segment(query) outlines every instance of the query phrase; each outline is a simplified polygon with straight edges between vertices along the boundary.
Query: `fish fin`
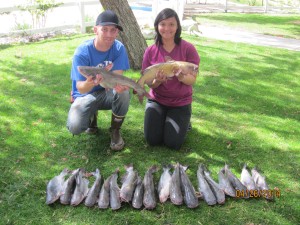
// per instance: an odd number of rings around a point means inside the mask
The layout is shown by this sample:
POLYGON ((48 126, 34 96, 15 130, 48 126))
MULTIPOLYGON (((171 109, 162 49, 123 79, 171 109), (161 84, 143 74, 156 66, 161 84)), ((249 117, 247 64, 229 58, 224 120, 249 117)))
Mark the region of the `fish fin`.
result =
POLYGON ((174 61, 170 56, 165 56, 165 62, 174 61))
POLYGON ((143 102, 143 98, 144 96, 143 95, 139 95, 138 98, 138 99, 141 105, 143 102))
POLYGON ((159 167, 155 165, 154 165, 150 167, 149 170, 150 172, 151 170, 151 173, 157 172, 159 169, 159 167))
POLYGON ((169 170, 173 168, 173 165, 171 164, 165 164, 161 166, 163 167, 163 169, 169 170))
POLYGON ((179 68, 174 75, 177 77, 182 71, 183 70, 179 68))
POLYGON ((180 165, 180 166, 185 172, 187 170, 189 166, 187 165, 180 165))
POLYGON ((203 199, 203 194, 202 196, 201 192, 195 192, 197 198, 199 198, 203 199))
POLYGON ((143 100, 144 96, 149 99, 150 98, 151 98, 150 94, 146 92, 142 95, 138 95, 138 99, 141 104, 143 103, 143 100))
POLYGON ((126 173, 122 176, 121 181, 122 185, 123 184, 127 178, 128 177, 128 173, 126 173))
POLYGON ((125 170, 126 170, 131 167, 133 167, 133 163, 128 163, 130 164, 127 164, 124 166, 125 170))
POLYGON ((100 173, 100 170, 97 168, 96 168, 94 177, 96 175, 97 176, 98 175, 99 177, 100 173))
POLYGON ((262 173, 262 171, 256 164, 253 169, 255 169, 257 172, 262 173))

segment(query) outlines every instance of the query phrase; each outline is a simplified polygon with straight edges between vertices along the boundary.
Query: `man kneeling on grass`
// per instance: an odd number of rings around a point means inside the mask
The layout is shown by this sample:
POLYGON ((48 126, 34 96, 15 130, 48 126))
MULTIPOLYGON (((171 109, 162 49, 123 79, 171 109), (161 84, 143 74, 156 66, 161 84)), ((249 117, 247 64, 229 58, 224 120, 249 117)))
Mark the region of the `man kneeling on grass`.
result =
POLYGON ((72 134, 76 135, 85 132, 93 134, 97 132, 97 114, 98 110, 112 110, 111 127, 110 126, 111 136, 111 141, 110 146, 112 150, 119 150, 123 149, 125 143, 120 133, 121 126, 128 111, 130 100, 129 87, 118 85, 112 90, 106 90, 100 85, 102 78, 100 73, 94 80, 92 77, 86 78, 80 74, 76 67, 81 66, 95 66, 105 67, 106 70, 111 70, 115 73, 122 75, 124 70, 129 69, 129 62, 127 53, 125 47, 120 41, 116 40, 119 31, 123 31, 123 29, 118 23, 118 16, 113 12, 108 10, 103 12, 98 16, 94 30, 96 36, 93 40, 88 40, 81 44, 76 50, 74 54, 71 71, 72 87, 72 99, 74 100, 69 111, 67 123, 67 127, 72 134))

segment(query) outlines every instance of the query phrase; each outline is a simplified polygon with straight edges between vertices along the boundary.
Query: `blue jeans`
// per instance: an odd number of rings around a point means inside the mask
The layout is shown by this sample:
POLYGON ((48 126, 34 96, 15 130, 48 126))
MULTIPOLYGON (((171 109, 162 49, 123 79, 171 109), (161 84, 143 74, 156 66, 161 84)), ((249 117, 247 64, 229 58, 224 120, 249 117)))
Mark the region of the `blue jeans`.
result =
POLYGON ((92 93, 87 95, 83 97, 77 97, 71 106, 68 115, 67 123, 67 127, 70 132, 75 135, 79 134, 85 131, 89 126, 90 122, 90 118, 99 110, 112 110, 112 113, 117 116, 122 117, 126 116, 129 107, 130 99, 130 95, 128 90, 121 93, 117 93, 114 89, 108 90, 103 89, 92 93))

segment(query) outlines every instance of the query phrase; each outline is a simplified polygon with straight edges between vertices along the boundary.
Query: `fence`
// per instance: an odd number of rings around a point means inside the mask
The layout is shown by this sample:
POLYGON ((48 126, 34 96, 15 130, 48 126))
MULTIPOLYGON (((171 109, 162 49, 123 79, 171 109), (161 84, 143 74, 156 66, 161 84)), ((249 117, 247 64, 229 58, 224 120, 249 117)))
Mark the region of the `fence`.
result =
MULTIPOLYGON (((66 29, 78 29, 83 33, 85 33, 88 26, 93 26, 97 16, 103 9, 99 1, 100 0, 75 0, 71 2, 66 2, 48 13, 48 18, 45 28, 13 30, 13 26, 19 23, 18 19, 21 18, 22 22, 26 20, 29 21, 31 16, 28 12, 23 12, 17 7, 10 7, 0 8, 0 37, 24 34, 29 35, 36 33, 59 31, 66 29), (11 24, 14 20, 15 24, 11 24), (5 26, 7 30, 5 32, 5 26)), ((300 13, 299 0, 291 0, 298 4, 292 7, 274 6, 272 5, 268 6, 268 2, 275 3, 282 0, 262 0, 265 2, 264 6, 257 7, 238 4, 225 0, 177 0, 180 1, 185 2, 184 7, 184 16, 188 16, 200 13, 211 12, 251 12, 264 13, 268 12, 275 13, 282 12, 285 9, 290 11, 287 12, 300 13)), ((155 2, 170 1, 172 0, 128 0, 133 12, 137 19, 139 24, 146 23, 153 25, 153 13, 155 13, 155 2), (149 22, 149 17, 152 20, 149 22)))
POLYGON ((79 0, 75 2, 67 2, 55 8, 51 11, 47 13, 48 17, 47 23, 45 27, 32 29, 14 30, 12 32, 13 27, 12 20, 14 20, 14 25, 18 24, 18 20, 26 21, 30 21, 31 15, 27 12, 21 11, 21 9, 15 6, 11 7, 0 8, 0 17, 2 17, 2 21, 0 20, 1 27, 0 28, 0 37, 7 36, 19 35, 24 33, 30 35, 30 34, 48 32, 53 31, 57 31, 67 29, 77 29, 79 28, 82 33, 86 33, 86 27, 93 26, 95 22, 95 18, 90 18, 90 21, 86 21, 88 17, 97 16, 102 9, 102 7, 99 0, 91 0, 81 1, 79 0), (91 12, 87 12, 87 7, 92 6, 89 11, 91 12), (92 14, 91 11, 94 11, 92 14))

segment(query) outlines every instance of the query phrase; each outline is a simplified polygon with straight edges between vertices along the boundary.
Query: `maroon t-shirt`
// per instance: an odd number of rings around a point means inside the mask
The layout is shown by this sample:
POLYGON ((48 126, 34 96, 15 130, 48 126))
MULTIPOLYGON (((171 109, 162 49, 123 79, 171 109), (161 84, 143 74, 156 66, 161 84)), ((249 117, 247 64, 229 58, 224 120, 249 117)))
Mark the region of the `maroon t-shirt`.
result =
MULTIPOLYGON (((182 39, 179 44, 175 46, 173 50, 169 53, 160 45, 152 45, 147 48, 144 54, 142 65, 142 72, 148 67, 152 65, 160 63, 165 62, 165 57, 169 57, 176 61, 184 61, 192 63, 199 65, 200 61, 200 57, 197 52, 196 48, 190 43, 182 39)), ((154 89, 150 89, 149 93, 152 99, 164 105, 169 106, 182 106, 190 104, 192 101, 192 94, 193 92, 192 85, 186 85, 181 82, 175 76, 166 82, 163 83, 154 89)))

